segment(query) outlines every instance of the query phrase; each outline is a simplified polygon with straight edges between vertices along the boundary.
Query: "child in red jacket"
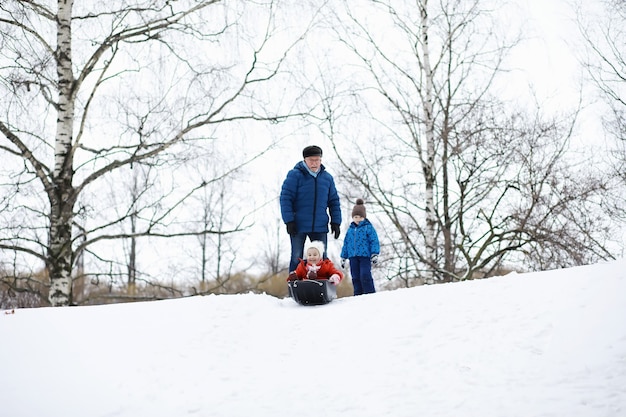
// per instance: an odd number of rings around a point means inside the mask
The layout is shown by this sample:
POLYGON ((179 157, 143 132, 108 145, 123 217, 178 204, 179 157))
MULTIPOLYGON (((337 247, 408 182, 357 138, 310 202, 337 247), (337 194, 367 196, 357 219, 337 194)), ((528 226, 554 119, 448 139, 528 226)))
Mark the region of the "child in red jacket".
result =
POLYGON ((343 278, 343 273, 335 267, 333 263, 328 259, 323 259, 322 255, 324 252, 324 244, 320 241, 313 241, 306 247, 304 253, 307 261, 301 260, 295 271, 290 274, 288 278, 289 281, 307 279, 326 279, 337 286, 343 278))

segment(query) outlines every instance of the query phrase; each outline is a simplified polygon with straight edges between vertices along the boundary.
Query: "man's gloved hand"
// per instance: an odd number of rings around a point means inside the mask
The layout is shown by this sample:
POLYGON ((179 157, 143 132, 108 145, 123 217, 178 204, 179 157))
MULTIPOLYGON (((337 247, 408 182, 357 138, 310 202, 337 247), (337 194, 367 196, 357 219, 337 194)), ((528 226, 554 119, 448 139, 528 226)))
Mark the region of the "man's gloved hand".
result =
POLYGON ((341 261, 341 268, 344 269, 345 269, 346 265, 347 258, 346 260, 346 258, 342 258, 341 261))
POLYGON ((377 264, 379 259, 379 255, 377 254, 373 254, 371 257, 371 262, 374 266, 375 265, 377 264))
POLYGON ((337 285, 339 284, 341 280, 339 275, 337 274, 333 274, 329 279, 329 281, 335 285, 337 285))
POLYGON ((334 235, 334 238, 337 239, 340 235, 340 225, 335 223, 331 223, 331 230, 334 235))
POLYGON ((297 234, 297 231, 295 222, 287 222, 286 225, 287 231, 289 235, 293 235, 297 234))

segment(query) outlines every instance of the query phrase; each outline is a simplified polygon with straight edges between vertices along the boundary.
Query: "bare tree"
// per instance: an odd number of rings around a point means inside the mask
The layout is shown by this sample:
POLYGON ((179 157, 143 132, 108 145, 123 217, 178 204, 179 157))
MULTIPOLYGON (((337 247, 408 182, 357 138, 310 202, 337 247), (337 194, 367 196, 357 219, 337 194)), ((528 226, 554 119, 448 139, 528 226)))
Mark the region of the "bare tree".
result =
POLYGON ((496 97, 494 80, 503 72, 503 60, 519 39, 499 36, 489 2, 469 1, 431 2, 424 0, 416 3, 384 1, 362 3, 344 2, 344 11, 335 16, 336 35, 355 58, 354 67, 364 70, 356 78, 370 81, 327 103, 324 130, 335 146, 353 190, 357 190, 378 207, 378 212, 392 224, 385 240, 394 273, 406 281, 413 277, 427 283, 465 279, 492 273, 509 262, 533 267, 578 264, 596 256, 602 258, 611 256, 601 244, 600 224, 569 223, 601 189, 601 183, 577 181, 574 168, 565 156, 576 117, 576 108, 560 120, 529 111, 510 110, 496 97), (358 106, 369 121, 355 122, 359 112, 348 113, 351 106, 358 106), (573 246, 580 234, 590 237, 573 246), (346 138, 355 138, 346 146, 346 138))
POLYGON ((143 192, 150 187, 149 183, 150 171, 144 173, 141 166, 132 169, 131 181, 130 185, 131 209, 128 220, 130 225, 128 244, 127 263, 127 286, 129 295, 135 295, 136 289, 138 270, 138 235, 137 237, 139 218, 138 207, 141 207, 140 199, 143 192))
MULTIPOLYGON (((174 220, 189 197, 215 179, 210 177, 188 182, 171 173, 159 176, 161 191, 154 200, 139 208, 130 203, 122 216, 114 218, 98 199, 98 190, 106 178, 119 178, 122 168, 144 163, 163 168, 200 154, 205 143, 229 136, 229 129, 243 128, 250 121, 279 122, 300 114, 291 96, 271 97, 271 85, 288 83, 288 73, 280 71, 294 42, 276 35, 275 17, 277 10, 275 2, 168 1, 134 0, 76 3, 71 0, 58 0, 54 9, 49 2, 18 0, 0 4, 0 110, 0 131, 5 139, 0 145, 3 163, 1 194, 17 197, 1 201, 7 206, 1 222, 11 225, 0 233, 0 249, 3 254, 16 253, 32 265, 32 258, 42 261, 50 281, 49 300, 53 306, 72 305, 72 272, 76 262, 85 252, 95 260, 107 258, 92 249, 109 241, 147 236, 185 236, 206 232, 180 230, 174 220), (134 226, 122 233, 117 226, 128 221, 134 226), (101 223, 95 223, 94 211, 100 216, 101 223)), ((255 156, 245 155, 224 167, 223 176, 255 156)), ((307 32, 304 26, 295 39, 307 32)))
POLYGON ((284 226, 281 220, 277 218, 274 224, 269 224, 264 228, 267 238, 268 236, 267 247, 264 248, 262 256, 262 265, 267 275, 272 276, 282 273, 288 270, 288 264, 281 261, 281 253, 284 253, 288 250, 281 246, 281 237, 284 232, 284 226))
POLYGON ((238 182, 237 178, 231 178, 226 181, 215 183, 211 188, 205 189, 194 205, 197 215, 195 221, 200 224, 200 229, 205 232, 198 236, 200 271, 200 288, 198 293, 214 293, 225 292, 226 286, 232 275, 234 263, 238 258, 238 245, 234 242, 244 240, 241 236, 237 236, 238 232, 245 232, 254 222, 249 218, 248 205, 242 204, 238 196, 232 192, 234 185, 238 182))
POLYGON ((611 138, 610 145, 611 159, 613 170, 608 181, 613 184, 610 188, 608 204, 613 208, 611 215, 624 221, 626 220, 625 211, 626 201, 623 197, 626 184, 626 28, 626 4, 622 1, 599 1, 600 9, 598 14, 588 12, 587 5, 579 1, 575 6, 579 30, 585 47, 580 57, 581 62, 596 89, 600 94, 602 100, 608 107, 603 120, 606 133, 611 138))

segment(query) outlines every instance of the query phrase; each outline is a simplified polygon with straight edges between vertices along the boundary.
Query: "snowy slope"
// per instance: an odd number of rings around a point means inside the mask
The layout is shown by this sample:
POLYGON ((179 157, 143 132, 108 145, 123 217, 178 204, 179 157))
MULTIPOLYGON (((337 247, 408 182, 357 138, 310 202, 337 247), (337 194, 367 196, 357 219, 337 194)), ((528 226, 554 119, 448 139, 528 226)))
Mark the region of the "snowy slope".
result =
POLYGON ((0 313, 0 417, 183 416, 273 417, 369 416, 556 417, 626 417, 626 261, 612 263, 530 274, 514 274, 486 280, 429 286, 340 299, 322 307, 300 307, 290 299, 279 300, 265 295, 223 295, 154 302, 92 307, 25 309, 0 313))

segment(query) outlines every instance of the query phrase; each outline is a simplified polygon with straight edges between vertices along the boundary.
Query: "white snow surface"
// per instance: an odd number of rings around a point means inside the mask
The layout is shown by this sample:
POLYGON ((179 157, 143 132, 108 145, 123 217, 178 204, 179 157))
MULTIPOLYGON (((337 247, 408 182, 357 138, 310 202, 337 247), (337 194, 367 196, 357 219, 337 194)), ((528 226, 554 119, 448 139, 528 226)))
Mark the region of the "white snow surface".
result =
POLYGON ((223 416, 227 417, 328 416, 382 417, 448 416, 461 417, 626 417, 626 261, 620 261, 537 273, 515 274, 482 280, 419 287, 339 299, 325 306, 304 307, 291 300, 255 294, 203 296, 174 300, 87 307, 20 309, 0 312, 0 417, 95 417, 106 416, 139 417, 223 416))

